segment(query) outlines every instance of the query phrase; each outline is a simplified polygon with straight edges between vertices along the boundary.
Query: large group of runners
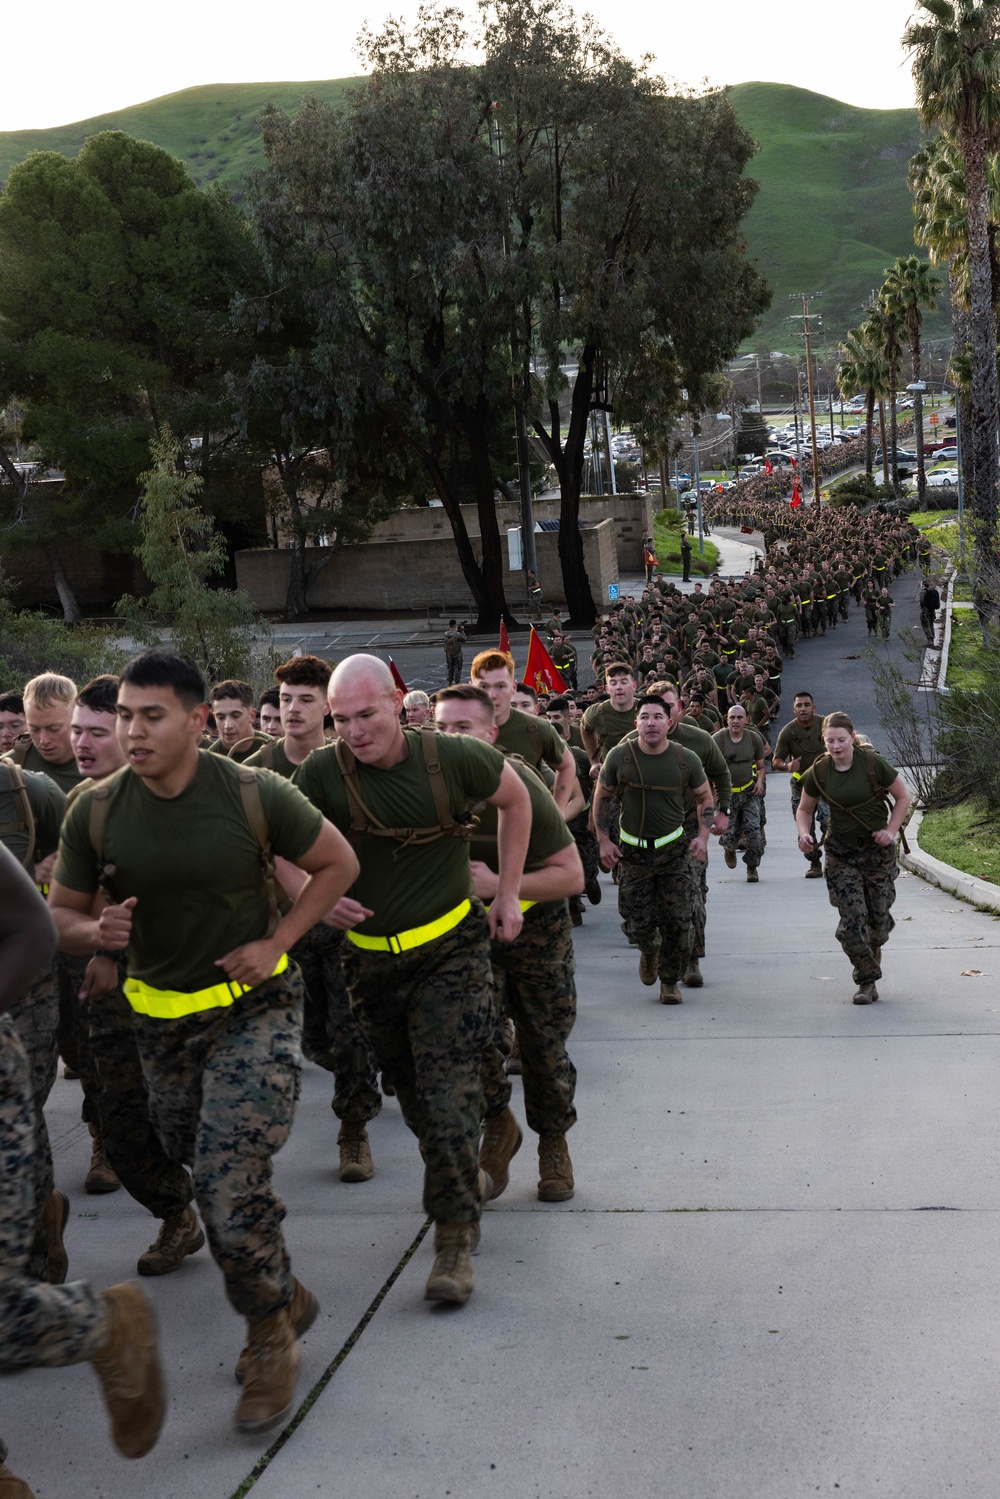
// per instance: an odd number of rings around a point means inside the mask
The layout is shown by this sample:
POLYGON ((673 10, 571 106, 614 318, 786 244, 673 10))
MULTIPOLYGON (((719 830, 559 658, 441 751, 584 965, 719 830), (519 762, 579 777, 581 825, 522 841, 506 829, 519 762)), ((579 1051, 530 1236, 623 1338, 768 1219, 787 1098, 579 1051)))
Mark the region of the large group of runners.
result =
MULTIPOLYGON (((424 1206, 436 1230, 426 1298, 459 1305, 470 1298, 483 1204, 504 1192, 524 1133, 511 1107, 513 1074, 522 1076, 524 1120, 537 1141, 539 1201, 565 1202, 576 1190, 567 1137, 575 1121, 576 1073, 567 1048, 576 1012, 573 930, 615 881, 623 932, 637 953, 637 977, 670 1006, 705 983, 709 841, 755 885, 765 851, 768 772, 787 773, 806 879, 825 878, 860 1005, 875 1001, 894 894, 895 840, 910 801, 896 769, 859 738, 845 713, 819 714, 810 692, 799 691, 782 725, 782 670, 800 642, 835 628, 920 556, 918 534, 897 514, 767 512, 767 555, 745 576, 708 580, 685 593, 663 578, 594 625, 593 686, 576 691, 577 653, 558 611, 544 625, 570 689, 540 700, 502 649, 480 651, 463 672, 464 630, 449 625, 447 687, 405 695, 377 656, 291 657, 261 699, 240 680, 207 685, 193 661, 163 646, 82 687, 52 672, 0 695, 0 951, 0 1156, 0 1360, 9 1368, 91 1361, 100 1380, 118 1449, 138 1458, 154 1445, 165 1411, 154 1324, 145 1295, 132 1282, 101 1292, 69 1278, 68 1195, 57 1183, 43 1112, 60 1057, 79 1076, 92 1149, 86 1191, 127 1190, 157 1226, 138 1273, 173 1274, 207 1242, 246 1334, 237 1362, 236 1428, 254 1436, 282 1422, 293 1408, 301 1336, 318 1314, 317 1299, 292 1273, 271 1166, 292 1127, 303 1055, 331 1073, 341 1181, 360 1185, 376 1172, 368 1127, 389 1094, 420 1143, 424 1206)), ((1 1499, 30 1496, 28 1485, 0 1466, 1 1499)))

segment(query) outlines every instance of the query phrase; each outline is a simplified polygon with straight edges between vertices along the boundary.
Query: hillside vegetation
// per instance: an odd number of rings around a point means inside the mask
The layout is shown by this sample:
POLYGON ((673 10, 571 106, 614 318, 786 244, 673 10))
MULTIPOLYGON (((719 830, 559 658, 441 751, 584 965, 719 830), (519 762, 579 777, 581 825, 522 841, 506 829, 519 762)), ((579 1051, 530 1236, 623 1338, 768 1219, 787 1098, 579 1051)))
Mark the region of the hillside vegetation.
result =
MULTIPOLYGON (((911 251, 913 222, 907 183, 907 163, 921 138, 916 111, 859 109, 793 86, 755 82, 734 86, 730 93, 739 118, 761 145, 751 169, 762 188, 747 222, 747 242, 774 288, 774 300, 761 331, 774 348, 794 349, 796 324, 787 321, 794 310, 788 296, 804 291, 825 293, 819 306, 833 338, 860 319, 859 309, 896 255, 911 251)), ((262 162, 258 118, 264 103, 273 102, 293 113, 310 93, 331 104, 343 98, 354 80, 216 85, 189 89, 93 119, 52 129, 0 133, 0 180, 33 150, 54 150, 72 157, 90 134, 117 128, 157 144, 181 159, 199 185, 219 180, 240 196, 242 180, 262 162)), ((941 326, 931 319, 927 330, 932 336, 941 326)))

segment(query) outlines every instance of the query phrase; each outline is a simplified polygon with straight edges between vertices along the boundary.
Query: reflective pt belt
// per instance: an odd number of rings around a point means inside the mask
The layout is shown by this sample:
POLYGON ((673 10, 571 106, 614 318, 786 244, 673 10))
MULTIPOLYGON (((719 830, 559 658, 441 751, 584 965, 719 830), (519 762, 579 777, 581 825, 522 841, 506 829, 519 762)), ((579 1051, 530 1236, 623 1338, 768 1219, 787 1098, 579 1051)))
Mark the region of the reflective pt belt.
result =
POLYGON ((734 794, 748 790, 754 784, 756 777, 752 777, 750 781, 740 786, 732 786, 732 793, 734 794))
POLYGON ((369 936, 349 930, 347 934, 348 940, 363 950, 392 952, 398 954, 419 947, 449 932, 460 923, 471 910, 471 902, 467 899, 435 921, 388 936, 369 936))
POLYGON ((648 850, 657 850, 681 837, 684 831, 683 826, 678 828, 671 833, 658 838, 638 837, 630 834, 624 828, 620 828, 620 841, 628 845, 648 850))
MULTIPOLYGON (((538 903, 534 900, 519 900, 520 912, 525 913, 538 903)), ((485 909, 489 911, 492 903, 490 903, 485 905, 485 909)))
MULTIPOLYGON (((226 981, 197 991, 189 992, 159 989, 137 979, 127 978, 123 987, 131 1008, 137 1013, 159 1019, 170 1020, 217 1008, 228 1007, 254 986, 226 981)), ((284 953, 270 976, 276 976, 288 969, 289 959, 284 953)))
POLYGON ((792 779, 796 780, 800 780, 802 778, 803 772, 792 772, 792 779))

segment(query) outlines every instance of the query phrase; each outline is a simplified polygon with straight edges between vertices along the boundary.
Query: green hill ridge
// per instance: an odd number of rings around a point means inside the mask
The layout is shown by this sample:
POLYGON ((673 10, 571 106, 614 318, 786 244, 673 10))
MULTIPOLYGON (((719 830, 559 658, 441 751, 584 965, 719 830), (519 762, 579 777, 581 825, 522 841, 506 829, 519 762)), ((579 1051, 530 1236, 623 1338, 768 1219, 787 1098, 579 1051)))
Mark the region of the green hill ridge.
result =
MULTIPOLYGON (((906 167, 921 138, 916 110, 862 109, 789 85, 750 81, 729 90, 739 118, 761 146, 750 169, 762 186, 746 225, 748 244, 774 288, 774 302, 758 333, 776 348, 796 347, 793 294, 824 292, 820 309, 832 340, 861 319, 860 309, 894 257, 913 250, 913 222, 906 167)), ((117 128, 156 144, 182 160, 198 184, 220 181, 239 195, 243 179, 263 162, 258 115, 268 101, 293 113, 309 94, 331 104, 341 101, 356 79, 307 82, 224 84, 192 88, 88 120, 50 129, 0 133, 0 181, 33 150, 51 150, 75 156, 89 134, 117 128)), ((927 331, 941 331, 936 319, 927 331)))

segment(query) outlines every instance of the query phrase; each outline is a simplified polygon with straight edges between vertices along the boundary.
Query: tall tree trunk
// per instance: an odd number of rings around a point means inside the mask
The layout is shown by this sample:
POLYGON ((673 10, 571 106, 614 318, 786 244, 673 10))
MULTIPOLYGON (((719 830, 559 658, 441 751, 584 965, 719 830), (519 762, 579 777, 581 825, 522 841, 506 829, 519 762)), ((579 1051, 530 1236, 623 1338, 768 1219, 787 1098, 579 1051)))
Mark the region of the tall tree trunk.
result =
POLYGON ((482 559, 480 573, 484 602, 480 606, 477 629, 484 630, 497 628, 502 620, 509 625, 515 624, 506 600, 504 582, 503 552, 496 512, 496 489, 490 456, 488 428, 489 412, 485 399, 481 395, 474 407, 459 401, 457 413, 470 454, 479 522, 482 559))
POLYGON ((961 137, 967 200, 969 252, 971 363, 970 444, 973 474, 967 504, 972 514, 977 570, 992 577, 996 534, 1000 464, 997 441, 998 403, 996 318, 992 295, 991 262, 988 230, 986 156, 984 138, 972 130, 964 130, 961 137))
POLYGON ((569 430, 565 444, 561 441, 561 421, 557 402, 549 402, 551 431, 538 421, 532 422, 535 430, 544 443, 558 475, 560 488, 560 523, 558 547, 567 606, 572 623, 581 629, 594 623, 597 611, 585 563, 583 541, 579 526, 579 512, 584 466, 584 453, 591 398, 593 393, 597 351, 595 346, 585 346, 580 355, 577 377, 573 389, 569 430))
MULTIPOLYGON (((961 452, 961 475, 963 506, 967 505, 974 490, 974 472, 971 427, 971 398, 968 392, 956 390, 955 408, 956 420, 956 438, 961 452)), ((953 357, 964 357, 968 355, 969 333, 969 311, 961 294, 954 270, 949 268, 952 307, 953 357)), ((964 551, 960 561, 963 568, 968 566, 964 551)))
POLYGON ((880 437, 882 456, 883 483, 887 489, 890 482, 888 449, 887 447, 884 400, 880 397, 878 402, 879 412, 880 437))
POLYGON ((68 624, 80 623, 82 614, 64 567, 58 547, 54 542, 46 547, 53 580, 63 612, 64 622, 68 624))
POLYGON ((297 476, 292 474, 282 479, 291 517, 292 534, 291 551, 285 610, 286 618, 293 619, 307 613, 305 555, 305 538, 301 531, 302 510, 297 491, 297 476))
POLYGON ((890 471, 893 494, 897 499, 900 494, 900 484, 898 472, 897 437, 897 413, 896 409, 898 373, 895 360, 889 359, 889 386, 888 393, 890 440, 890 471))
POLYGON ((871 385, 866 392, 865 459, 865 467, 866 475, 869 479, 873 477, 874 447, 873 439, 874 426, 875 390, 871 385))
POLYGON ((472 595, 477 614, 477 628, 493 628, 490 622, 493 606, 482 572, 476 557, 458 499, 448 477, 434 455, 421 451, 420 455, 450 523, 462 573, 472 595))
MULTIPOLYGON (((922 392, 916 391, 914 395, 914 426, 916 435, 918 508, 923 510, 927 509, 924 446, 923 402, 922 392)), ((913 384, 921 383, 921 352, 919 327, 911 332, 909 341, 913 384)))

